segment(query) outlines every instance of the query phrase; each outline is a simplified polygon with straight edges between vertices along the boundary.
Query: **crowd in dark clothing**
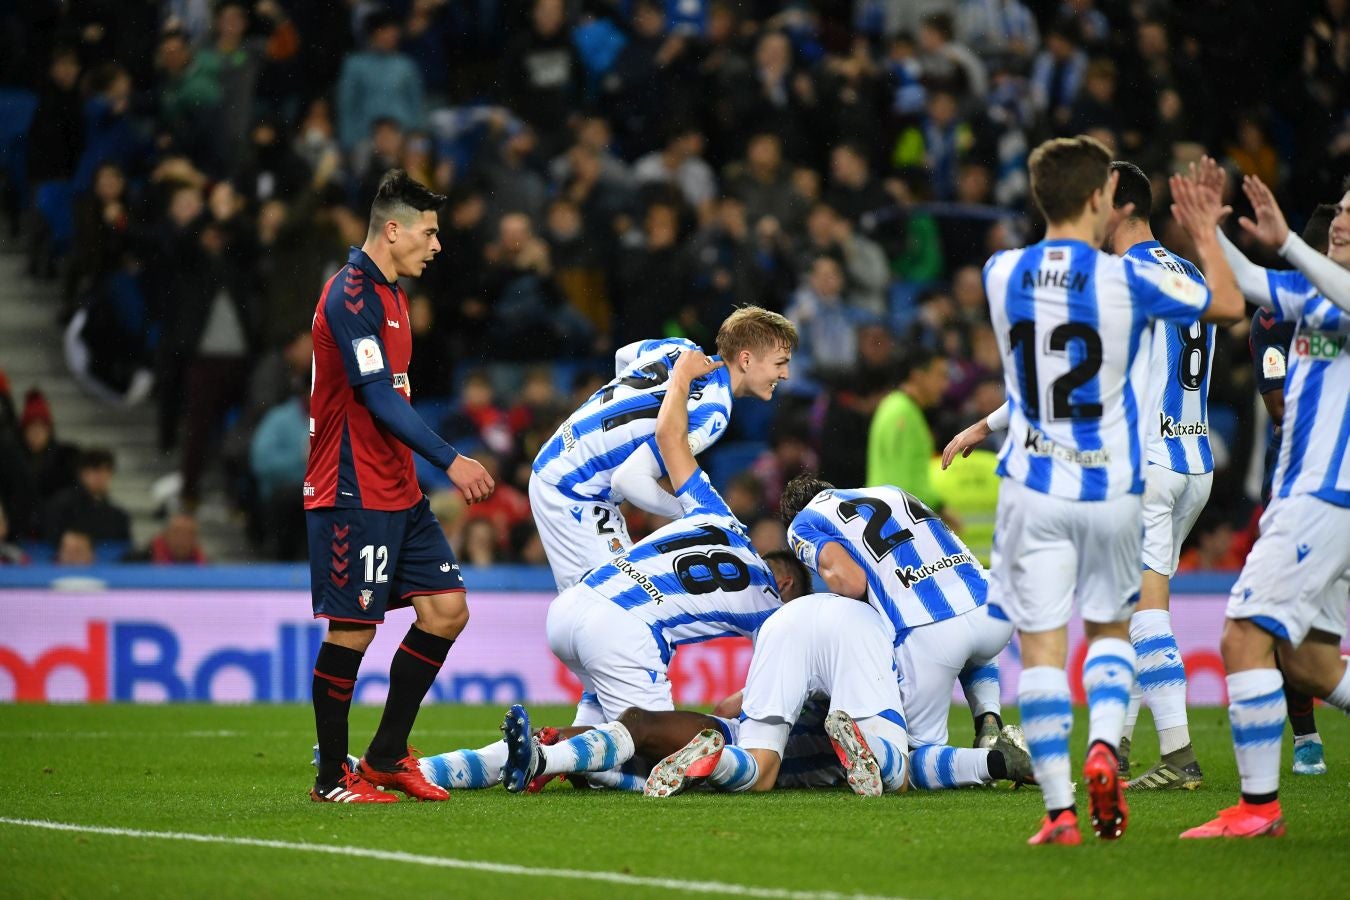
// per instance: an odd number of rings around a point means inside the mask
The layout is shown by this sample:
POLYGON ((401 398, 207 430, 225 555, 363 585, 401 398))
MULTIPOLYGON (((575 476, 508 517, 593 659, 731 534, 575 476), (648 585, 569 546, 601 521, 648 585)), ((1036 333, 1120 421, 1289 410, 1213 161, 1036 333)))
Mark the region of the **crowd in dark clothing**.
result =
MULTIPOLYGON (((300 558, 305 553, 299 495, 306 451, 308 327, 321 286, 365 238, 367 209, 382 174, 396 165, 450 198, 441 215, 441 255, 409 289, 414 336, 414 399, 446 437, 482 449, 502 475, 502 503, 486 520, 497 559, 532 558, 523 493, 532 451, 627 341, 682 334, 710 348, 720 320, 746 302, 787 313, 800 327, 803 342, 768 428, 738 436, 762 453, 759 495, 744 502, 751 519, 769 514, 788 437, 806 442, 788 455, 843 484, 861 483, 870 414, 896 383, 896 358, 921 343, 949 361, 949 392, 930 416, 938 444, 1000 402, 1001 370, 979 271, 990 252, 1036 239, 1040 225, 1029 203, 1025 156, 1044 137, 1090 133, 1153 176, 1159 239, 1184 256, 1190 247, 1166 216, 1165 175, 1210 152, 1236 173, 1259 174, 1297 214, 1335 196, 1350 153, 1350 58, 1341 51, 1350 34, 1345 3, 1308 1, 1266 17, 1252 0, 863 0, 807 3, 636 0, 332 3, 321 0, 92 0, 24 6, 0 16, 0 81, 37 96, 21 187, 32 271, 60 277, 62 317, 83 350, 71 367, 111 402, 137 402, 153 383, 161 450, 177 452, 182 510, 192 511, 219 470, 229 502, 247 512, 260 555, 300 558)), ((1221 463, 1214 496, 1237 497, 1255 439, 1242 326, 1220 339, 1211 407, 1221 463)))

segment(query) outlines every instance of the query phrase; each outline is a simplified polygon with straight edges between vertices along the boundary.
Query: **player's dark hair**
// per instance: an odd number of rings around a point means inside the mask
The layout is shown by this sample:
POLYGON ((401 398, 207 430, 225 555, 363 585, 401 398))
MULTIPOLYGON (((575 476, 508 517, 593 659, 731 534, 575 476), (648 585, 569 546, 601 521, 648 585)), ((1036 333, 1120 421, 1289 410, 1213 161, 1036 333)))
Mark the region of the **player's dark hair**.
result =
POLYGON ((370 228, 372 232, 382 229, 385 222, 393 220, 405 224, 416 218, 419 213, 430 210, 439 210, 447 200, 446 196, 432 191, 412 178, 402 169, 391 169, 381 180, 371 209, 370 228))
POLYGON ((1338 205, 1330 204, 1319 204, 1312 213, 1301 234, 1302 239, 1319 253, 1325 254, 1329 245, 1329 232, 1331 224, 1339 209, 1338 205))
POLYGON ((1072 138, 1056 138, 1042 143, 1030 154, 1029 165, 1032 193, 1039 208, 1049 223, 1069 222, 1080 214, 1094 192, 1104 188, 1112 161, 1110 153, 1104 145, 1091 137, 1080 136, 1072 138))
POLYGON ((786 569, 786 574, 791 576, 797 589, 791 596, 785 594, 782 601, 787 602, 810 592, 812 587, 812 577, 809 570, 790 550, 780 549, 764 554, 763 559, 777 575, 776 570, 780 568, 786 569))
POLYGON ((897 383, 903 384, 913 373, 929 368, 939 356, 933 349, 921 344, 917 344, 906 349, 897 362, 896 367, 897 383))
POLYGON ((782 315, 756 306, 748 305, 734 310, 721 324, 716 339, 717 352, 728 366, 743 349, 757 353, 771 353, 779 349, 795 350, 800 342, 796 326, 782 315))
POLYGON ((822 491, 834 489, 834 485, 812 473, 803 473, 793 478, 784 488, 780 501, 780 517, 785 523, 789 523, 822 491))
POLYGON ((1112 207, 1118 209, 1128 204, 1133 204, 1132 218, 1138 218, 1146 221, 1152 218, 1152 201, 1151 184, 1146 174, 1135 164, 1125 161, 1118 160, 1111 163, 1110 171, 1119 174, 1112 207))

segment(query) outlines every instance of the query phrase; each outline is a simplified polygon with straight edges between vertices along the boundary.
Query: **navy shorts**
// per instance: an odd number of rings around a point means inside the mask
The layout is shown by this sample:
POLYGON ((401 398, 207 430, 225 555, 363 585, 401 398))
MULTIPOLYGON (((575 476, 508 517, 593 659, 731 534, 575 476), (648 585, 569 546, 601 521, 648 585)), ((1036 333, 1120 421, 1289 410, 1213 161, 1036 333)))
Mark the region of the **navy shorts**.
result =
POLYGON ((383 623, 385 611, 410 606, 413 597, 465 590, 458 563, 425 497, 409 509, 395 512, 362 509, 330 508, 306 510, 313 611, 315 617, 339 621, 374 624, 383 623))

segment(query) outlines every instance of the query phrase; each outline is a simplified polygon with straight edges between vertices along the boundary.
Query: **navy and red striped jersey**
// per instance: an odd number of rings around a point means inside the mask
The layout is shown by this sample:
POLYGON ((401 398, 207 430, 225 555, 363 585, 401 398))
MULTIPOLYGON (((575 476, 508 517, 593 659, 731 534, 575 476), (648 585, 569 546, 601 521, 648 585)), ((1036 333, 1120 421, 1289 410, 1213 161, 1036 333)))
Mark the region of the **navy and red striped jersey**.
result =
POLYGON ((412 343, 406 294, 397 283, 388 282, 364 250, 352 247, 346 265, 327 282, 317 305, 312 325, 313 349, 309 461, 304 484, 305 509, 332 507, 396 511, 411 508, 423 496, 416 477, 412 450, 376 422, 358 396, 359 386, 384 379, 411 402, 411 389, 407 375, 412 343))

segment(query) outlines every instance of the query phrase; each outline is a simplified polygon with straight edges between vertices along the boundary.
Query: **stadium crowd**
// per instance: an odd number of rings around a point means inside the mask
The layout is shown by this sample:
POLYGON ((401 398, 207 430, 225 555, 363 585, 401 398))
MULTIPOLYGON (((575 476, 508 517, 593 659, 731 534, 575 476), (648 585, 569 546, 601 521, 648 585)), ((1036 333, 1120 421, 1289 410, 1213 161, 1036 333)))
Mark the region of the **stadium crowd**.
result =
MULTIPOLYGON (((243 511, 259 558, 304 558, 301 488, 306 462, 311 317, 321 287, 365 236, 367 212, 381 175, 396 166, 451 198, 441 214, 441 254, 411 285, 414 404, 445 438, 485 463, 500 485, 491 500, 468 509, 430 465, 424 481, 457 554, 468 563, 545 562, 524 492, 532 458, 562 418, 612 375, 612 351, 635 339, 678 334, 710 347, 719 322, 747 302, 787 314, 803 333, 791 378, 772 405, 743 402, 707 467, 765 551, 783 545, 777 498, 790 477, 809 470, 836 484, 899 483, 973 530, 991 519, 998 486, 991 465, 962 467, 972 484, 928 483, 932 448, 1003 403, 1002 373, 979 271, 988 254, 1038 237, 1025 174, 1027 149, 1049 136, 1089 133, 1152 176, 1159 239, 1184 257, 1192 248, 1168 214, 1165 176, 1209 151, 1236 173, 1260 175, 1295 215, 1337 195, 1350 151, 1350 12, 1341 0, 1290 4, 1290 15, 1260 17, 1254 0, 864 0, 808 3, 629 0, 326 2, 312 0, 21 3, 0 15, 6 204, 35 276, 57 279, 77 377, 112 400, 155 398, 164 463, 182 474, 177 510, 144 558, 200 562, 192 515, 218 466, 230 506, 243 511)), ((6 386, 0 430, 0 562, 24 559, 15 541, 49 541, 67 562, 88 558, 90 542, 128 540, 126 515, 107 502, 112 455, 57 442, 43 394, 6 386)), ((1244 323, 1220 330, 1209 409, 1217 455, 1214 499, 1186 557, 1198 568, 1237 567, 1250 544, 1262 439, 1244 323)), ((1235 230, 1232 238, 1255 259, 1270 259, 1235 230)), ((634 538, 649 527, 633 509, 634 538)))

